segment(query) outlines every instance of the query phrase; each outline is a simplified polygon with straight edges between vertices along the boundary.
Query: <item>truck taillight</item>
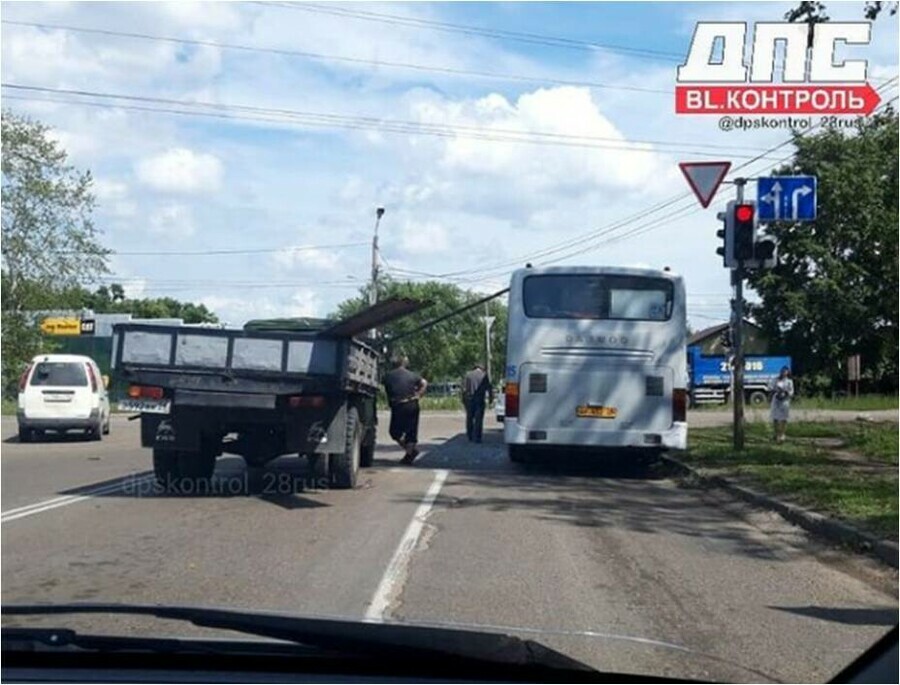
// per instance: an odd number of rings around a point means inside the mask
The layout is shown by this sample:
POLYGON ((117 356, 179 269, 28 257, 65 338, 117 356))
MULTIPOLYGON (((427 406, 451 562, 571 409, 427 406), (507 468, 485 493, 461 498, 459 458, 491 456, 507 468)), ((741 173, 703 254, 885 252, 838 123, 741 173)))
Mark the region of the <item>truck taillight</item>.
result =
POLYGON ((519 387, 517 382, 507 382, 505 389, 505 417, 518 417, 519 411, 519 387))
POLYGON ((687 389, 674 389, 672 397, 673 409, 673 422, 686 422, 687 400, 687 389))
POLYGON ((19 392, 23 392, 25 390, 28 380, 30 374, 34 364, 29 364, 25 371, 21 374, 19 381, 19 392))
POLYGON ((85 365, 90 382, 91 388, 92 393, 97 393, 98 389, 98 381, 91 364, 86 363, 85 365))
POLYGON ((288 399, 289 406, 293 408, 309 407, 314 408, 320 408, 324 407, 326 403, 326 399, 324 396, 316 395, 311 395, 309 396, 290 396, 288 399))
POLYGON ((128 396, 133 399, 144 398, 158 400, 163 399, 164 392, 162 387, 148 386, 130 385, 128 389, 128 396))

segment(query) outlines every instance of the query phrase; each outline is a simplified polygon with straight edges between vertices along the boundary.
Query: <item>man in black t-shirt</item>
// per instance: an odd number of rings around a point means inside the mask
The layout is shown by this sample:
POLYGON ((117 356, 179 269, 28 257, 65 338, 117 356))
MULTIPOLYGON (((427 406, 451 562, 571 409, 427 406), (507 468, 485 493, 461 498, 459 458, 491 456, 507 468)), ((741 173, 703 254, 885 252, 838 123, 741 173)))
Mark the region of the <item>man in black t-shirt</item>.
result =
POLYGON ((386 374, 384 381, 387 397, 391 408, 390 435, 406 452, 400 463, 411 464, 419 453, 416 447, 418 439, 419 405, 418 401, 427 388, 427 381, 418 374, 408 370, 408 358, 401 356, 394 359, 392 370, 386 374))

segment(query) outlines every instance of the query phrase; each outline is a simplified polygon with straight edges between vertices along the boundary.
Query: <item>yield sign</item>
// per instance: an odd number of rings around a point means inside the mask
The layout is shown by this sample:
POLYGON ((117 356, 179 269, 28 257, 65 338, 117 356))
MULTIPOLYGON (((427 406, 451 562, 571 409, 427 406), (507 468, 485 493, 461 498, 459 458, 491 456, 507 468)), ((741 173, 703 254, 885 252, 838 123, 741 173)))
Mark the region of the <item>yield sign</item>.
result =
POLYGON ((692 190, 704 208, 708 207, 717 190, 731 166, 731 162, 725 161, 715 162, 680 162, 679 166, 692 190))

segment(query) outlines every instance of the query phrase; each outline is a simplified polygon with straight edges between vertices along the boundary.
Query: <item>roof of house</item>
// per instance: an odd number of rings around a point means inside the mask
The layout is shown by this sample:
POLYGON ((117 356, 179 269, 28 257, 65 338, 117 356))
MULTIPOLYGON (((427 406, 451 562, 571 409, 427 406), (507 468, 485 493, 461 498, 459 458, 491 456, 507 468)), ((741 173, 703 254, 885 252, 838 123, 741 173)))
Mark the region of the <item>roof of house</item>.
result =
MULTIPOLYGON (((720 334, 730 326, 728 322, 708 327, 697 332, 690 336, 688 343, 688 345, 692 345, 697 344, 710 337, 720 334)), ((745 319, 743 324, 759 329, 759 326, 753 322, 745 319)))

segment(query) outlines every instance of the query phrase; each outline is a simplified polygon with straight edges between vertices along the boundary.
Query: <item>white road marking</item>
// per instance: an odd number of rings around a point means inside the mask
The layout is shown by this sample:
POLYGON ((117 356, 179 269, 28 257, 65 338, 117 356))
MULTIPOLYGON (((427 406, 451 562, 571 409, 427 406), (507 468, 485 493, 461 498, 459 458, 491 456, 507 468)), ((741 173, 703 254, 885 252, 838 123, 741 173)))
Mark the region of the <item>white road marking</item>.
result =
POLYGON ((129 487, 137 487, 153 479, 153 475, 143 475, 139 477, 135 474, 129 477, 125 477, 118 482, 86 490, 79 494, 64 496, 5 511, 0 516, 0 523, 5 523, 22 518, 42 513, 50 510, 80 502, 95 496, 116 492, 129 487))
POLYGON ((385 619, 391 602, 397 590, 401 588, 406 576, 412 555, 423 529, 425 521, 449 473, 447 469, 437 469, 432 482, 415 512, 399 543, 368 607, 365 616, 365 620, 378 621, 385 619))

